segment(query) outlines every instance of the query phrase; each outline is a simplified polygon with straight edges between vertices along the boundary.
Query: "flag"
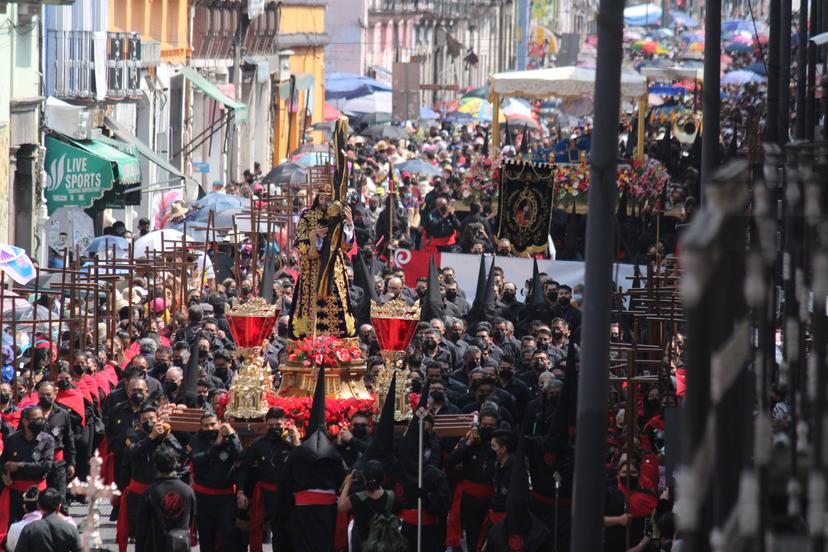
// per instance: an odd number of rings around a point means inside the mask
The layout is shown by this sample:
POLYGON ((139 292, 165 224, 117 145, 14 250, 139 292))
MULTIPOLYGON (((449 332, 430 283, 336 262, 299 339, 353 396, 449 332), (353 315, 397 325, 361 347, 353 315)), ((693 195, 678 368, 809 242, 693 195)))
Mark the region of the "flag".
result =
POLYGON ((502 165, 500 172, 498 215, 499 224, 496 233, 497 238, 508 238, 517 254, 546 252, 554 198, 554 173, 551 165, 526 162, 507 162, 502 165))

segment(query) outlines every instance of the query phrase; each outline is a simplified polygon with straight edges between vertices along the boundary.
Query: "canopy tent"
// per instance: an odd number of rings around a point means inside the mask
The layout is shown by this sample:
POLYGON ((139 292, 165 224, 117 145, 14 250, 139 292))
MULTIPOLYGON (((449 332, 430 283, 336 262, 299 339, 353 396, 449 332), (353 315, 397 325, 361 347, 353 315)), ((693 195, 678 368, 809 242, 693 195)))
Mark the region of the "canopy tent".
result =
POLYGON ((651 4, 641 4, 625 8, 623 13, 625 26, 644 26, 659 25, 662 14, 662 9, 656 5, 651 4))
POLYGON ((389 92, 392 90, 391 86, 365 76, 343 73, 330 73, 325 76, 325 100, 351 99, 357 98, 371 94, 375 92, 389 92))
MULTIPOLYGON (((501 97, 514 96, 530 99, 546 99, 551 97, 576 98, 593 95, 597 71, 593 69, 569 66, 533 70, 498 73, 490 77, 490 101, 494 108, 493 120, 499 120, 501 97)), ((621 78, 621 94, 623 98, 639 99, 639 134, 638 148, 639 156, 643 156, 643 137, 644 119, 648 97, 647 80, 636 72, 622 71, 621 78)), ((493 144, 499 144, 499 125, 493 125, 493 144)))

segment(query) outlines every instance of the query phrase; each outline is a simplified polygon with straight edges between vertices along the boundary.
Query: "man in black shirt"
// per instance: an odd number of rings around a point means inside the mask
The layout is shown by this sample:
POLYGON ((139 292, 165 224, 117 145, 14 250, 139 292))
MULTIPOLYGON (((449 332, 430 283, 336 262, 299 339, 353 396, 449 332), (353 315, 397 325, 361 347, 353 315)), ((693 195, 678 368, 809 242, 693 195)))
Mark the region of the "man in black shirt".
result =
POLYGON ((62 500, 58 491, 54 489, 47 489, 38 496, 38 506, 43 515, 42 519, 31 522, 23 528, 15 548, 15 552, 43 552, 47 551, 78 552, 82 549, 79 534, 76 526, 61 518, 59 511, 62 504, 62 500))
POLYGON ((39 406, 33 405, 25 408, 21 415, 21 428, 10 435, 4 443, 3 451, 0 458, 4 488, 0 496, 0 542, 4 538, 10 524, 20 519, 23 514, 22 495, 30 486, 36 486, 42 491, 47 488, 46 478, 53 464, 55 442, 52 436, 44 431, 46 424, 43 412, 39 406))
POLYGON ((71 480, 75 474, 76 457, 74 436, 70 416, 66 408, 55 403, 56 391, 54 385, 47 381, 41 383, 38 388, 39 404, 46 420, 45 432, 51 434, 55 442, 54 461, 47 478, 48 486, 57 490, 65 503, 67 480, 71 480))
POLYGON ((192 464, 193 488, 195 492, 197 507, 196 521, 198 528, 201 549, 208 551, 214 550, 217 539, 221 539, 222 550, 235 550, 234 531, 236 514, 235 485, 235 464, 242 459, 243 449, 233 427, 226 423, 220 423, 218 417, 210 410, 205 410, 201 420, 201 430, 192 438, 189 447, 192 464))
POLYGON ((189 550, 189 529, 196 510, 194 491, 175 476, 178 463, 178 454, 171 448, 163 445, 157 447, 153 453, 153 463, 157 474, 154 481, 143 495, 141 504, 139 522, 136 527, 136 552, 153 552, 170 549, 167 544, 171 539, 182 543, 182 548, 189 550))
POLYGON ((289 452, 300 443, 298 431, 293 425, 289 425, 284 410, 275 406, 269 409, 265 417, 268 434, 255 440, 245 452, 241 469, 237 473, 237 506, 241 509, 250 508, 250 544, 251 552, 262 552, 264 522, 268 520, 272 533, 276 550, 286 550, 290 548, 284 514, 278 500, 278 491, 284 465, 289 452))

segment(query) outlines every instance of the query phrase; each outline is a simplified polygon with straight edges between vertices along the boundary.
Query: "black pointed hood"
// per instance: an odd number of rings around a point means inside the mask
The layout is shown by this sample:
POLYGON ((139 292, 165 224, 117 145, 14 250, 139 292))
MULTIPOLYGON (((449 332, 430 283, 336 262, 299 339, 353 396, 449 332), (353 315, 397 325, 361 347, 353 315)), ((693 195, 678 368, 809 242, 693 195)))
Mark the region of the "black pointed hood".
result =
POLYGON ((468 316, 468 327, 470 328, 475 324, 488 318, 487 314, 490 306, 494 304, 495 300, 494 279, 495 260, 493 258, 487 277, 485 270, 485 256, 481 256, 481 260, 480 271, 478 277, 477 290, 474 301, 468 316), (480 282, 484 282, 482 286, 480 282))
POLYGON ((262 278, 260 285, 260 296, 269 304, 273 303, 274 296, 273 287, 275 279, 275 272, 273 264, 273 257, 269 254, 265 254, 264 268, 262 278))
MULTIPOLYGON (((504 146, 512 146, 512 140, 511 133, 509 127, 508 121, 507 121, 504 126, 505 128, 504 132, 505 136, 504 146)), ((496 122, 494 122, 494 124, 499 124, 496 122)))
POLYGON ((520 149, 520 152, 525 158, 529 156, 529 133, 528 124, 524 125, 520 149))
POLYGON ((186 366, 184 372, 182 384, 185 401, 186 406, 192 408, 197 407, 197 384, 199 376, 200 367, 199 362, 199 352, 198 339, 195 339, 190 346, 190 355, 186 366))
POLYGON ((442 319, 444 310, 436 264, 434 255, 432 255, 429 262, 429 267, 427 289, 426 294, 421 305, 421 315, 420 320, 428 322, 434 318, 438 318, 442 319))
POLYGON ((542 281, 541 283, 539 272, 537 258, 533 258, 533 265, 532 288, 530 298, 526 300, 531 306, 536 308, 543 307, 547 305, 544 295, 542 281))
POLYGON ((484 142, 482 148, 481 153, 483 157, 489 157, 490 153, 490 133, 487 128, 484 133, 484 142))
POLYGON ((354 278, 354 285, 364 291, 361 299, 358 304, 353 305, 353 312, 357 321, 362 322, 370 321, 371 303, 373 301, 379 304, 379 298, 376 292, 376 288, 370 276, 366 265, 361 255, 357 254, 352 259, 354 278))
POLYGON ((507 536, 517 535, 524 536, 528 533, 532 523, 532 517, 529 507, 529 487, 525 459, 525 439, 520 431, 517 449, 512 457, 512 470, 509 490, 506 505, 506 516, 504 520, 504 528, 507 536))
POLYGON ((308 453, 310 458, 317 459, 321 459, 338 455, 334 446, 326 430, 325 401, 325 371, 324 366, 318 366, 318 374, 307 428, 305 433, 306 437, 301 446, 308 453))
POLYGON ((390 384, 374 434, 374 438, 364 456, 366 460, 375 459, 381 460, 386 454, 393 453, 394 434, 395 426, 396 388, 397 370, 394 370, 390 384))
POLYGON ((545 445, 549 450, 560 451, 567 449, 570 439, 574 438, 577 415, 577 398, 578 388, 577 353, 575 343, 570 341, 567 352, 565 376, 559 400, 551 421, 546 437, 545 445))

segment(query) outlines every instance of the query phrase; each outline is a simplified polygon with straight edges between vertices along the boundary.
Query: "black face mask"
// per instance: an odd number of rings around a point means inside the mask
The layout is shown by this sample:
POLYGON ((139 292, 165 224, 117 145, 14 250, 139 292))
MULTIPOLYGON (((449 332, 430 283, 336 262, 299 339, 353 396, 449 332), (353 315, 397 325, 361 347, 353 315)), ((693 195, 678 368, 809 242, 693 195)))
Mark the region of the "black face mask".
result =
POLYGON ((272 427, 274 428, 268 428, 267 433, 267 437, 272 440, 275 441, 281 440, 281 429, 277 427, 272 427))
POLYGON ((26 391, 17 391, 16 393, 16 397, 18 401, 19 401, 26 397, 27 394, 26 391))
POLYGON ((54 399, 52 398, 41 397, 39 400, 38 404, 42 409, 46 409, 46 410, 50 409, 53 405, 54 403, 54 399))
POLYGON ((434 342, 430 340, 427 340, 423 342, 423 350, 427 352, 431 352, 437 349, 437 343, 434 342))
POLYGON ((422 384, 423 383, 418 380, 412 380, 411 384, 411 388, 412 392, 420 394, 422 388, 422 384))
POLYGON ((145 400, 145 396, 143 392, 139 392, 134 394, 130 397, 130 400, 133 405, 137 406, 141 405, 144 401, 145 400))
MULTIPOLYGON (((57 382, 57 388, 62 391, 64 391, 69 390, 72 386, 71 382, 68 380, 61 380, 57 382)), ((2 395, 0 393, 0 399, 2 399, 2 395)))
POLYGON ((45 420, 38 420, 29 423, 29 430, 35 435, 37 435, 43 431, 45 427, 45 420))
POLYGON ((432 393, 431 392, 430 396, 435 403, 439 403, 440 404, 444 403, 445 400, 445 396, 444 392, 440 391, 436 391, 432 393))
POLYGON ((494 431, 493 428, 481 428, 479 433, 482 441, 490 441, 492 437, 494 431))
POLYGON ((165 362, 156 362, 154 367, 157 374, 165 373, 169 367, 169 364, 165 362))
POLYGON ((571 298, 568 296, 562 296, 558 298, 558 304, 563 307, 569 306, 571 298))
POLYGON ((248 295, 251 291, 251 289, 249 288, 242 288, 242 295, 248 295))
POLYGON ((368 435, 368 427, 364 425, 359 424, 351 427, 351 432, 353 436, 359 439, 365 439, 368 435))
POLYGON ((629 489, 634 489, 638 487, 638 476, 630 476, 629 478, 625 475, 620 475, 620 473, 618 477, 619 479, 619 483, 623 486, 629 489))
POLYGON ((5 393, 0 393, 0 402, 5 403, 9 402, 11 400, 11 396, 10 393, 7 393, 3 392, 5 393))
POLYGON ((507 302, 513 302, 516 296, 515 292, 511 291, 504 291, 502 294, 502 299, 507 302))
POLYGON ((197 398, 197 403, 198 405, 203 407, 206 402, 207 397, 203 395, 198 395, 197 398))
POLYGON ((200 430, 199 435, 205 440, 209 442, 215 441, 218 436, 218 430, 200 430))
POLYGON ((209 352, 208 349, 199 348, 199 358, 202 359, 206 358, 207 357, 209 352))
POLYGON ((457 291, 451 290, 446 290, 445 295, 446 299, 451 300, 453 301, 457 296, 457 291))
POLYGON ((494 340, 498 342, 502 342, 504 340, 505 336, 505 332, 502 330, 497 329, 499 330, 494 330, 492 336, 494 340))
POLYGON ((658 398, 654 398, 656 399, 648 399, 646 402, 646 406, 649 410, 653 411, 659 408, 660 404, 660 402, 658 398))
POLYGON ((540 372, 544 371, 546 367, 544 362, 540 360, 536 360, 532 362, 532 367, 535 371, 540 372))
POLYGON ((72 372, 77 375, 81 375, 85 373, 86 369, 86 367, 82 365, 77 365, 72 367, 72 372))
POLYGON ((416 291, 418 297, 421 298, 425 297, 427 292, 427 289, 425 288, 418 288, 416 291))
POLYGON ((226 367, 215 367, 214 371, 214 375, 218 378, 223 380, 227 378, 228 371, 226 367))
POLYGON ((165 381, 164 384, 164 388, 165 392, 169 395, 173 394, 178 388, 178 384, 176 382, 170 381, 165 381))
POLYGON ((554 328, 551 332, 552 337, 557 340, 562 338, 564 334, 563 335, 563 331, 558 328, 554 328))
POLYGON ((155 426, 155 422, 153 421, 146 421, 141 425, 142 429, 146 434, 150 434, 155 426))
POLYGON ((548 291, 547 294, 547 298, 551 301, 556 301, 557 299, 557 291, 555 290, 553 291, 548 291))
POLYGON ((371 261, 372 260, 374 255, 373 252, 364 251, 362 255, 363 255, 363 259, 367 261, 371 261))
POLYGON ((502 369, 498 371, 498 374, 502 380, 511 380, 513 376, 513 371, 510 369, 502 369))
POLYGON ((446 214, 448 211, 448 206, 440 206, 438 209, 438 211, 442 214, 446 214))
POLYGON ((225 292, 228 298, 233 298, 238 297, 238 291, 235 289, 231 289, 225 292))

